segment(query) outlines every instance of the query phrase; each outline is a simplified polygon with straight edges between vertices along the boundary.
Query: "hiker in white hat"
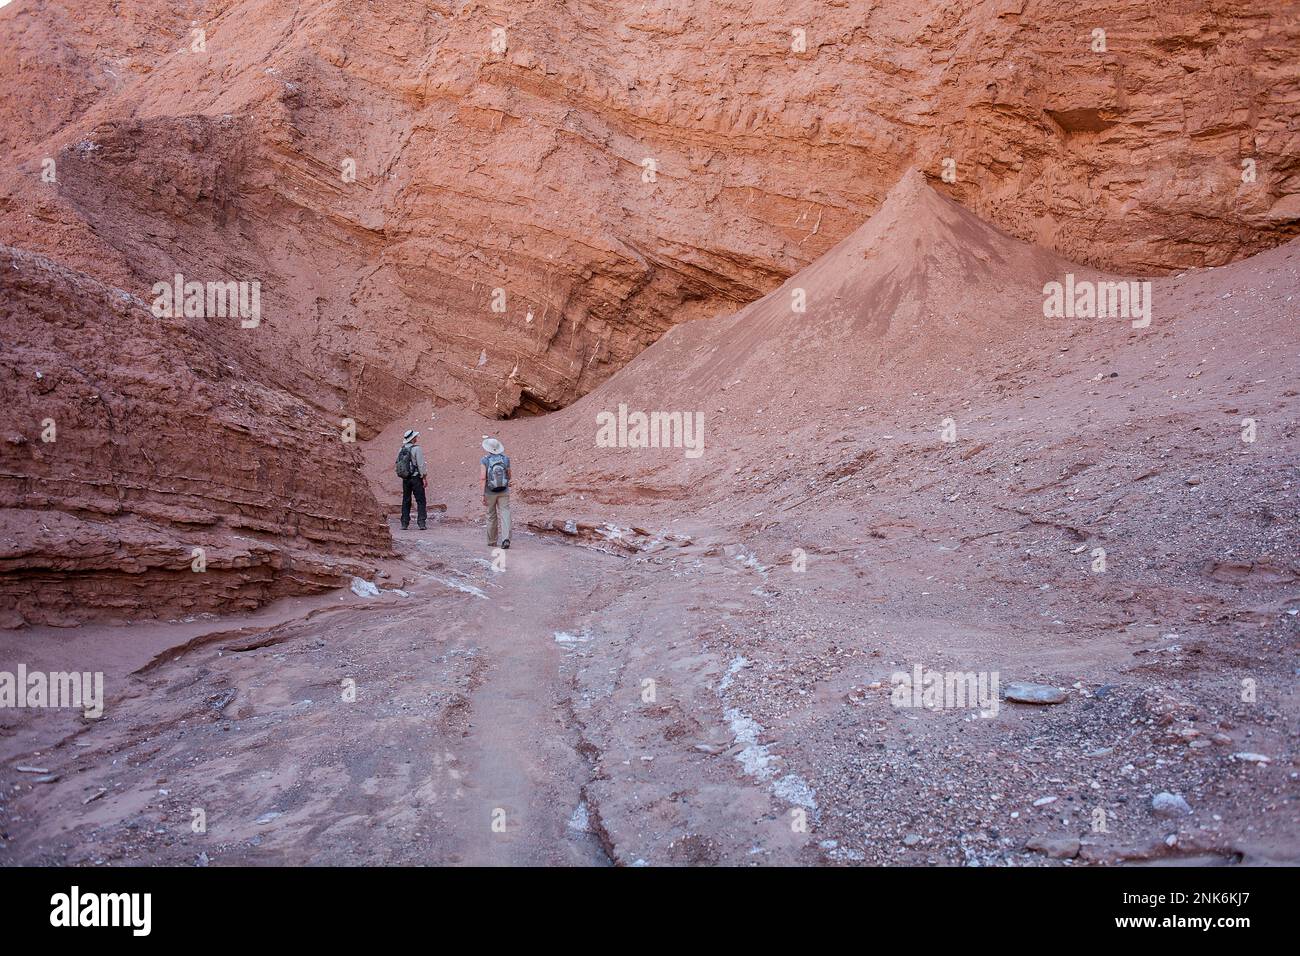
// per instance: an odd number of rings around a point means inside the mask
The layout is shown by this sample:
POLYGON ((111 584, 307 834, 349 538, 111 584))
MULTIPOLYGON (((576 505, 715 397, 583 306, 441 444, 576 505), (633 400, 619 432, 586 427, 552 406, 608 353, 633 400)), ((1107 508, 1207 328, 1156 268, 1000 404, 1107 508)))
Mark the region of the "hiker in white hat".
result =
POLYGON ((417 527, 421 530, 426 530, 426 505, 427 469, 422 450, 418 444, 419 431, 411 429, 403 434, 403 443, 398 453, 395 468, 397 476, 402 479, 403 493, 401 516, 401 528, 406 531, 409 525, 412 495, 417 502, 417 527))
POLYGON ((508 488, 511 475, 509 458, 504 454, 504 447, 497 439, 485 436, 481 446, 488 454, 481 459, 480 475, 483 491, 483 500, 487 510, 487 525, 488 547, 495 548, 498 543, 498 529, 500 533, 500 546, 505 549, 510 548, 510 517, 508 488))

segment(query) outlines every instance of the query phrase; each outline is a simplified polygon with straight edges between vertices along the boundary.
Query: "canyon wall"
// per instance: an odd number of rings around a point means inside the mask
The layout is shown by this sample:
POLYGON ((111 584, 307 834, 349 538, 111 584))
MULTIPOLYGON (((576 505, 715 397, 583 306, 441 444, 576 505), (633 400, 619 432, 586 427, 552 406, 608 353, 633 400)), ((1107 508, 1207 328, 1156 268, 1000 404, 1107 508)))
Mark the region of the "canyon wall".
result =
POLYGON ((980 216, 1021 237, 1093 266, 1144 274, 1226 263, 1280 243, 1300 229, 1299 6, 1295 3, 1058 4, 1020 0, 791 3, 429 2, 275 4, 259 1, 134 5, 24 0, 0 14, 2 86, 19 94, 4 105, 4 126, 23 132, 20 169, 6 179, 1 224, 9 242, 58 257, 136 292, 177 271, 199 278, 260 279, 271 307, 257 349, 294 366, 286 385, 315 404, 378 429, 412 397, 432 397, 498 416, 546 411, 570 404, 681 320, 733 311, 769 291, 859 225, 911 164, 980 216), (58 184, 38 181, 43 158, 57 161, 58 184), (53 106, 34 118, 33 84, 53 106))
POLYGON ((425 400, 505 419, 560 410, 598 386, 678 323, 739 311, 821 256, 868 218, 907 168, 1010 235, 1097 268, 1142 275, 1224 264, 1281 244, 1300 232, 1300 4, 1235 1, 1161 4, 1089 0, 1065 10, 1044 0, 756 2, 526 2, 182 0, 19 0, 0 10, 0 143, 12 160, 1 168, 0 399, 11 412, 3 438, 4 552, 0 562, 0 614, 7 624, 238 606, 338 582, 356 562, 389 549, 383 517, 338 429, 350 419, 364 441, 425 400), (255 328, 223 315, 160 320, 150 313, 155 283, 183 281, 257 283, 262 305, 255 328), (187 556, 205 532, 214 553, 205 576, 189 572, 187 556), (47 419, 58 423, 58 442, 43 441, 47 419))
POLYGON ((298 399, 261 383, 275 372, 239 355, 231 331, 184 318, 156 318, 140 299, 28 252, 0 245, 0 323, 6 340, 0 390, 6 413, 0 440, 0 627, 249 609, 273 597, 340 586, 354 573, 365 574, 392 545, 386 525, 361 474, 356 450, 298 399))

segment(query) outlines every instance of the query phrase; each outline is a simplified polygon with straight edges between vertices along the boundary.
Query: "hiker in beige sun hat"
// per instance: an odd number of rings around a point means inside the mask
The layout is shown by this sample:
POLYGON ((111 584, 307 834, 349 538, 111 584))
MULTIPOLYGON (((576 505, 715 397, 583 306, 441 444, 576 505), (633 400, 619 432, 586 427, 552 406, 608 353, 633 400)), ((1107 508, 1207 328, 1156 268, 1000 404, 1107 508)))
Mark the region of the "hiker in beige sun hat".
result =
POLYGON ((487 534, 489 547, 496 548, 500 539, 500 548, 510 549, 510 516, 508 491, 511 475, 510 459, 504 454, 504 446, 495 437, 483 436, 482 449, 489 453, 480 460, 480 481, 482 485, 484 505, 487 509, 487 534))

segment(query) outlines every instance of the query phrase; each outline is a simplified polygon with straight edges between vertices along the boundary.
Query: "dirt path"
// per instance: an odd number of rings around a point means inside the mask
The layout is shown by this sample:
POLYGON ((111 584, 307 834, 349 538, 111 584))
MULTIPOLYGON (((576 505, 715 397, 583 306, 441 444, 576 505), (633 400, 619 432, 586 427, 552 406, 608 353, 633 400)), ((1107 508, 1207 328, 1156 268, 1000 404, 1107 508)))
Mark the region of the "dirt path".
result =
POLYGON ((608 862, 598 844, 573 821, 589 771, 576 751, 576 732, 566 724, 559 668, 561 652, 553 636, 567 629, 607 558, 536 538, 516 537, 521 546, 509 551, 490 552, 478 545, 478 529, 443 530, 409 539, 418 545, 417 554, 454 553, 461 548, 467 558, 477 550, 491 561, 492 600, 471 600, 469 611, 482 672, 472 695, 467 734, 459 744, 464 775, 464 796, 454 804, 448 823, 460 835, 458 861, 469 864, 594 864, 608 862))
POLYGON ((576 815, 588 773, 567 714, 556 633, 567 628, 573 606, 586 597, 611 557, 534 537, 518 538, 501 571, 493 570, 478 528, 435 527, 397 538, 415 578, 404 597, 389 593, 369 604, 340 599, 346 606, 236 640, 202 645, 130 678, 98 722, 89 722, 53 748, 39 714, 18 732, 34 743, 29 756, 58 779, 42 783, 6 767, 10 796, 0 807, 5 835, 3 862, 604 864, 609 860, 576 815), (194 833, 195 810, 202 810, 206 833, 194 833), (355 688, 355 701, 343 700, 346 680, 355 688))
POLYGON ((811 552, 807 572, 792 572, 780 538, 728 544, 701 526, 688 538, 638 551, 626 539, 516 532, 511 551, 493 556, 476 525, 454 521, 394 536, 400 552, 378 597, 335 595, 286 620, 216 632, 113 682, 104 719, 82 722, 65 712, 27 711, 7 732, 6 752, 20 756, 0 767, 0 863, 573 865, 942 863, 1037 865, 1055 861, 1028 843, 1085 863, 1209 858, 1219 862, 1294 860, 1296 826, 1286 802, 1295 706, 1269 693, 1289 676, 1284 633, 1264 619, 1242 643, 1254 656, 1223 646, 1224 628, 1190 618, 1125 624, 1112 601, 1085 607, 1082 599, 977 573, 990 554, 973 545, 939 561, 927 535, 900 536, 852 554, 811 552), (989 720, 960 707, 933 712, 892 706, 890 676, 913 665, 1047 682, 1066 691, 1068 701, 1050 709, 1005 702, 989 720), (1163 790, 1183 794, 1195 812, 1172 822, 1151 812, 1152 795, 1163 790), (1257 706, 1242 707, 1238 687, 1247 675, 1266 688, 1257 706))

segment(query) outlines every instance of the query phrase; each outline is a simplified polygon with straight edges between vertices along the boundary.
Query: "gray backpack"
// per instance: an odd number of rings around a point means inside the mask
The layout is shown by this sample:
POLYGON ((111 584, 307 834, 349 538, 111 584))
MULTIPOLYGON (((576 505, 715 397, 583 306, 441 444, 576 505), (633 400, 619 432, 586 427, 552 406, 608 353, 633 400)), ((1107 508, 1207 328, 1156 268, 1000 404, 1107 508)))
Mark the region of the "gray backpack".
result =
POLYGON ((506 461, 503 455, 489 455, 486 462, 486 487, 489 492, 497 493, 507 491, 508 481, 506 471, 506 461))
POLYGON ((398 453, 395 468, 398 477, 404 479, 415 477, 416 473, 416 469, 411 446, 404 443, 398 453))

